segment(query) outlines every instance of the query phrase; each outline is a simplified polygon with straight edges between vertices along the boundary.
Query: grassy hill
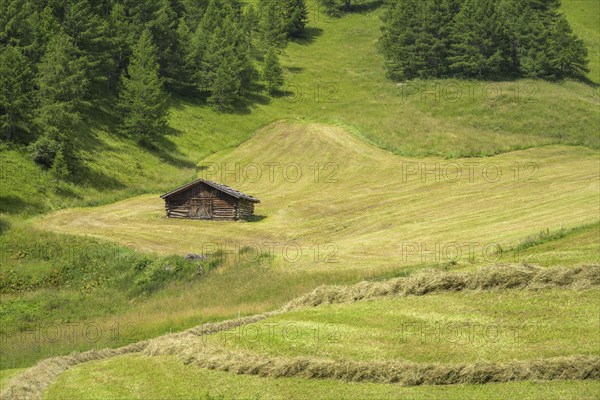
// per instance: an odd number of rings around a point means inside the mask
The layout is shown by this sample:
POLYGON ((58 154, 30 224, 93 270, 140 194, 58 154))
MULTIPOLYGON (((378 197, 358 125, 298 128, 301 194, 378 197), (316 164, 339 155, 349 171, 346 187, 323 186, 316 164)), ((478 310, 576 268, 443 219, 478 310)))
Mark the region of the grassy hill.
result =
MULTIPOLYGON (((433 155, 443 157, 483 156, 551 144, 573 144, 598 149, 600 145, 597 135, 599 94, 595 86, 573 81, 552 83, 539 81, 487 82, 446 80, 414 82, 401 86, 385 78, 382 56, 377 51, 381 10, 353 14, 337 19, 328 18, 313 0, 309 2, 311 20, 304 39, 290 43, 282 59, 286 80, 284 95, 273 98, 262 96, 245 108, 229 114, 218 113, 205 105, 183 98, 175 98, 170 111, 170 134, 163 138, 154 149, 139 148, 135 143, 116 134, 116 118, 107 105, 100 104, 85 116, 85 125, 78 140, 81 161, 70 183, 62 185, 60 195, 55 195, 50 177, 33 164, 24 149, 1 149, 0 160, 3 168, 1 212, 27 214, 79 205, 97 205, 138 194, 165 190, 185 181, 196 174, 196 164, 211 153, 236 146, 248 139, 253 132, 277 120, 296 119, 339 125, 375 144, 397 154, 414 157, 433 155)), ((564 9, 589 48, 593 71, 599 47, 593 18, 597 5, 588 1, 565 1, 564 9)))
MULTIPOLYGON (((546 82, 522 80, 512 82, 426 81, 399 85, 384 78, 383 59, 376 49, 381 11, 376 9, 332 19, 324 15, 311 0, 311 20, 306 38, 290 43, 282 59, 287 83, 284 95, 261 98, 232 114, 222 114, 187 98, 174 98, 170 112, 171 133, 149 150, 115 134, 116 118, 102 105, 85 117, 88 130, 81 131, 81 164, 71 181, 55 189, 50 177, 33 164, 23 148, 0 148, 0 245, 3 251, 1 275, 8 282, 45 282, 41 286, 3 293, 0 311, 3 368, 26 367, 46 357, 94 348, 115 347, 209 322, 269 311, 322 284, 350 284, 364 279, 375 281, 406 275, 427 267, 465 271, 484 265, 532 263, 548 266, 599 263, 598 220, 599 202, 598 125, 600 98, 597 86, 588 82, 546 82), (159 195, 198 176, 223 182, 262 199, 256 221, 244 224, 166 220, 159 195), (50 342, 26 333, 45 325, 91 324, 106 333, 93 342, 79 334, 50 342), (210 252, 215 266, 200 277, 192 264, 168 270, 182 261, 175 254, 210 252), (23 332, 5 332, 6 325, 18 326, 23 332), (139 281, 153 290, 137 292, 139 281)), ((322 399, 338 394, 347 398, 497 398, 499 393, 526 398, 590 398, 598 389, 597 381, 533 382, 406 388, 383 384, 245 376, 184 366, 171 356, 146 357, 137 355, 86 364, 64 373, 46 395, 50 398, 185 397, 206 392, 208 398, 301 398, 307 391, 322 399)), ((579 354, 573 347, 587 330, 576 331, 577 318, 588 314, 596 292, 558 291, 530 295, 501 292, 470 296, 444 295, 397 304, 390 300, 296 312, 280 318, 280 322, 335 321, 351 341, 325 349, 332 355, 357 355, 363 346, 391 358, 399 349, 393 346, 377 348, 373 340, 389 333, 366 329, 374 314, 402 322, 423 314, 424 321, 493 321, 497 316, 510 314, 511 321, 522 322, 520 303, 530 303, 526 311, 556 332, 540 336, 539 352, 548 356, 579 354), (569 305, 579 311, 569 316, 569 305)), ((573 26, 589 46, 592 62, 589 80, 599 84, 597 2, 563 0, 563 8, 573 26)), ((486 352, 505 360, 524 349, 499 344, 486 352)), ((289 355, 311 354, 315 349, 283 344, 275 349, 289 355)), ((0 373, 2 385, 20 369, 0 373)), ((470 347, 468 354, 476 358, 487 349, 470 347)), ((439 350, 429 348, 411 355, 418 358, 439 350)), ((457 348, 444 348, 442 352, 450 361, 457 348)), ((246 350, 265 350, 259 339, 246 350)))
MULTIPOLYGON (((72 208, 41 218, 34 226, 63 233, 91 235, 124 244, 134 242, 143 251, 171 254, 199 253, 213 244, 228 248, 257 245, 263 251, 269 251, 269 243, 279 243, 271 252, 288 267, 329 268, 334 260, 336 269, 407 265, 422 262, 421 246, 435 253, 436 245, 465 254, 456 258, 463 263, 484 260, 484 251, 510 247, 526 237, 544 231, 556 231, 595 221, 600 197, 594 189, 599 171, 595 152, 586 148, 550 147, 514 152, 490 158, 473 158, 448 161, 438 158, 416 159, 399 157, 367 144, 342 129, 319 124, 305 124, 280 122, 263 129, 238 148, 211 156, 201 163, 205 168, 199 176, 226 183, 261 199, 256 211, 261 220, 250 223, 240 224, 169 220, 164 218, 164 203, 157 194, 138 197, 96 208, 72 208), (315 261, 313 246, 321 247, 323 261, 315 261), (465 243, 473 243, 469 257, 465 243), (292 252, 286 258, 282 252, 292 252), (460 248, 449 248, 451 243, 460 248)), ((429 256, 429 261, 450 261, 451 255, 442 258, 441 248, 436 256, 429 256)))

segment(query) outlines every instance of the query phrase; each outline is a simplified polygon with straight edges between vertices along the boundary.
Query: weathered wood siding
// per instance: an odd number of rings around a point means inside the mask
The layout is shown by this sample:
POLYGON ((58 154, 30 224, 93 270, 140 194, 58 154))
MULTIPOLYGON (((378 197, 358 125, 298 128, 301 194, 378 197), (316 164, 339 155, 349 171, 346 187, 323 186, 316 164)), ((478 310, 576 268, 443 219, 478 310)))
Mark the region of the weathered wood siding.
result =
POLYGON ((254 210, 254 203, 245 199, 237 199, 232 196, 205 184, 203 183, 191 188, 184 192, 173 195, 167 198, 165 204, 167 216, 173 218, 207 219, 216 220, 247 220, 252 217, 254 210))

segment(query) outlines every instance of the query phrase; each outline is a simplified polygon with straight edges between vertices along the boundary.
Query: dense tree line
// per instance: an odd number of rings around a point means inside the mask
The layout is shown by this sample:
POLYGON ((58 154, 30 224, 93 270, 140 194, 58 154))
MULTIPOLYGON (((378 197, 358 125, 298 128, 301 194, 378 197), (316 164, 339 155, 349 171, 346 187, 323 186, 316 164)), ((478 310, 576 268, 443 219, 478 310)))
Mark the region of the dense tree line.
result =
POLYGON ((277 56, 291 38, 301 35, 307 20, 305 0, 259 0, 256 8, 239 0, 0 0, 0 127, 2 140, 31 144, 33 156, 37 163, 56 172, 57 180, 64 179, 64 163, 73 156, 74 144, 86 108, 99 103, 112 104, 121 117, 120 132, 142 142, 149 142, 166 132, 168 95, 175 92, 204 99, 218 109, 224 111, 232 108, 261 85, 271 94, 283 86, 283 73, 277 56))
POLYGON ((587 51, 583 43, 573 32, 565 17, 559 11, 561 0, 389 0, 386 5, 381 47, 386 60, 386 67, 391 78, 402 80, 420 78, 453 76, 475 78, 498 78, 507 76, 558 79, 571 76, 581 76, 588 71, 587 51))

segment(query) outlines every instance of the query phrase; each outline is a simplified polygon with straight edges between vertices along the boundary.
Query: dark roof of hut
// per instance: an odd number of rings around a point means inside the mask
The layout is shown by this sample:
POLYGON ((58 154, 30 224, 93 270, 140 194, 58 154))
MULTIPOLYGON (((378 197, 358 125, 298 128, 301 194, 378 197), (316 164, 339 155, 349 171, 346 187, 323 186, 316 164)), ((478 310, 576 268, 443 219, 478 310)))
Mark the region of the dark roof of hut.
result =
POLYGON ((245 199, 257 203, 261 202, 257 198, 253 197, 238 191, 226 185, 217 183, 210 181, 202 179, 198 179, 190 183, 189 183, 160 196, 163 199, 182 192, 194 187, 199 184, 203 183, 216 189, 222 192, 232 196, 238 199, 245 199))

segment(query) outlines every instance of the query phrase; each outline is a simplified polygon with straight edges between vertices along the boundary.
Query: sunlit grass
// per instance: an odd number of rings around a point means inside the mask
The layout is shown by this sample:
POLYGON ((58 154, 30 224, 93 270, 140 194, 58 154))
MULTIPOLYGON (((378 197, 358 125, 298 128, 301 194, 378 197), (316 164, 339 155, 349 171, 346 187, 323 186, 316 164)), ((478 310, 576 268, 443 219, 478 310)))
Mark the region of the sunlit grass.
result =
POLYGON ((328 380, 308 380, 296 378, 263 378, 202 369, 185 365, 173 357, 158 357, 126 356, 104 361, 90 363, 65 372, 47 392, 44 399, 119 399, 123 398, 164 399, 274 399, 286 400, 311 398, 316 399, 406 399, 449 400, 515 398, 531 400, 585 399, 593 398, 600 388, 600 381, 588 381, 520 382, 478 385, 404 387, 390 384, 350 383, 328 380))
POLYGON ((304 356, 342 360, 370 361, 385 360, 406 360, 415 362, 444 363, 502 362, 574 355, 599 355, 600 338, 596 316, 600 301, 598 290, 581 291, 561 290, 543 290, 539 291, 512 291, 468 293, 445 293, 425 296, 375 300, 350 304, 328 305, 282 314, 251 325, 207 336, 201 340, 233 350, 248 350, 260 354, 289 357, 304 356))

